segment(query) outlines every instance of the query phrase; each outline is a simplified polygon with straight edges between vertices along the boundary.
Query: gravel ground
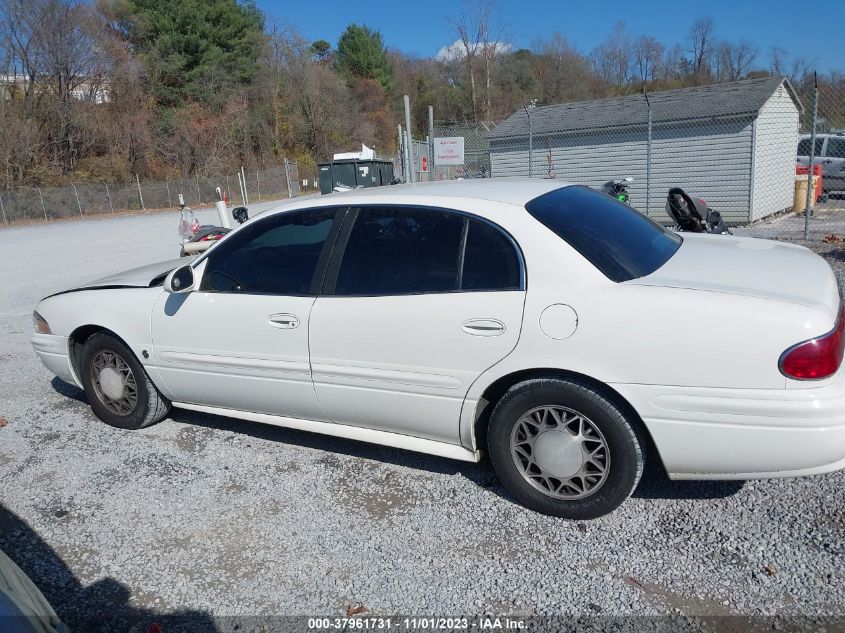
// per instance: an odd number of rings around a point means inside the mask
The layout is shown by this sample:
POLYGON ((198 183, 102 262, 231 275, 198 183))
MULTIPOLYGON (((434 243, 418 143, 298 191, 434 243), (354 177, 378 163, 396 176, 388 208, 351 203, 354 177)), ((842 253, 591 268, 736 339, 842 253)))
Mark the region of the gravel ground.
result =
POLYGON ((176 254, 176 216, 171 213, 0 230, 0 363, 0 415, 9 422, 0 432, 0 547, 29 574, 72 630, 144 630, 147 622, 162 622, 165 630, 249 630, 252 616, 307 614, 343 616, 349 606, 360 602, 373 614, 422 614, 497 613, 601 617, 647 615, 845 615, 845 473, 799 479, 746 482, 669 482, 657 469, 648 470, 634 497, 609 517, 581 524, 541 516, 516 505, 498 485, 488 464, 473 465, 370 445, 184 411, 140 432, 122 432, 96 421, 79 389, 53 378, 38 362, 28 343, 33 305, 45 294, 91 278, 176 254))

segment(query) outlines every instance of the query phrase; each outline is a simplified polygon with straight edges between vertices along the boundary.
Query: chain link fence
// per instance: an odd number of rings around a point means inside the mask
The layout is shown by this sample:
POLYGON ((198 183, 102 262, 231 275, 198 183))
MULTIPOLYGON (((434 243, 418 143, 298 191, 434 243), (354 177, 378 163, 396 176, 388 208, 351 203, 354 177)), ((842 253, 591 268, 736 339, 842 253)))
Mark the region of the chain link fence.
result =
MULTIPOLYGON (((486 137, 494 126, 484 123, 476 124, 446 122, 435 122, 426 139, 412 139, 410 164, 413 171, 414 182, 422 182, 432 180, 450 180, 468 178, 483 178, 490 177, 490 145, 486 137), (463 151, 461 164, 437 164, 438 140, 462 139, 463 151)), ((394 161, 394 173, 402 180, 407 180, 409 176, 406 170, 407 153, 405 147, 404 136, 400 136, 399 146, 394 161)))
POLYGON ((236 171, 231 174, 211 176, 199 176, 151 181, 138 179, 129 183, 75 183, 62 187, 21 187, 0 191, 0 215, 5 225, 21 221, 49 220, 121 212, 178 208, 178 195, 182 193, 186 206, 213 205, 216 200, 216 187, 222 187, 230 204, 236 205, 301 195, 297 163, 285 160, 283 166, 251 171, 244 170, 242 180, 236 171))
POLYGON ((805 109, 797 148, 795 202, 792 213, 773 218, 750 228, 750 233, 764 237, 774 236, 793 241, 816 243, 820 241, 832 245, 845 246, 845 77, 820 78, 809 81, 802 94, 805 109), (803 213, 808 207, 810 213, 803 213))
POLYGON ((627 177, 631 206, 664 224, 673 224, 665 209, 669 188, 679 187, 718 211, 738 234, 810 242, 845 241, 845 77, 813 80, 812 76, 796 87, 782 77, 765 77, 735 82, 547 106, 528 105, 495 126, 437 122, 430 131, 431 138, 461 137, 464 145, 463 165, 437 165, 434 142, 429 145, 429 166, 431 179, 489 177, 526 177, 555 179, 600 188, 627 177), (812 160, 814 175, 806 173, 812 160), (803 212, 810 205, 809 217, 803 212))

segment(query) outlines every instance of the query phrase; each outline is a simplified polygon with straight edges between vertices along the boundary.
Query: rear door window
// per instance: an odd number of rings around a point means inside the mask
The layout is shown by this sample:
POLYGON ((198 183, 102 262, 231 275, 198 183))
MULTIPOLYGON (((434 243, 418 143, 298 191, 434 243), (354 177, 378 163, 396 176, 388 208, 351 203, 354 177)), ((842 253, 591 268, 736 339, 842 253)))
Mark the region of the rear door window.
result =
POLYGON ((459 215, 430 210, 395 208, 361 208, 345 249, 336 285, 336 293, 343 295, 413 294, 439 292, 451 292, 458 289, 459 254, 463 231, 463 218, 459 215))
POLYGON ((363 207, 359 210, 345 247, 334 287, 334 294, 366 296, 483 291, 518 290, 524 288, 524 277, 521 257, 513 240, 499 228, 482 220, 452 211, 419 207, 363 207))
POLYGON ((480 220, 468 219, 467 234, 463 257, 463 265, 461 289, 467 291, 517 290, 521 287, 521 276, 522 268, 520 258, 512 240, 499 229, 480 220))

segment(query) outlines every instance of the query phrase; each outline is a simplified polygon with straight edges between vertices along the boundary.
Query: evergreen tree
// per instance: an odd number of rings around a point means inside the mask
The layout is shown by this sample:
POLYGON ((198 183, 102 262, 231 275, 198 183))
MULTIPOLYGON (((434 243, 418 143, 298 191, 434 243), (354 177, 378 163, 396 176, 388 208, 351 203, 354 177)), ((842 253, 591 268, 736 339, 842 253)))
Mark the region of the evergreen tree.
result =
POLYGON ((336 68, 350 84, 359 79, 372 79, 378 81, 387 93, 391 93, 393 89, 393 68, 388 59, 380 32, 371 29, 366 26, 350 24, 339 39, 336 54, 336 68))

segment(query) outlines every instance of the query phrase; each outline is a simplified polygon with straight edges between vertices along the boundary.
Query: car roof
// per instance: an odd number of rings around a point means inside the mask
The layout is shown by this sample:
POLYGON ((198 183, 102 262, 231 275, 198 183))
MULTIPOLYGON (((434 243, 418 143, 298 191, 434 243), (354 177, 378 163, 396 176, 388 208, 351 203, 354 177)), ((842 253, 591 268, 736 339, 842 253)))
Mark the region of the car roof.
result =
POLYGON ((422 182, 356 189, 351 191, 335 192, 319 197, 327 203, 363 203, 365 198, 368 204, 389 203, 393 197, 420 197, 420 203, 437 204, 429 198, 460 198, 479 199, 523 206, 531 200, 551 191, 570 186, 571 183, 550 179, 504 178, 480 178, 478 179, 422 182))

